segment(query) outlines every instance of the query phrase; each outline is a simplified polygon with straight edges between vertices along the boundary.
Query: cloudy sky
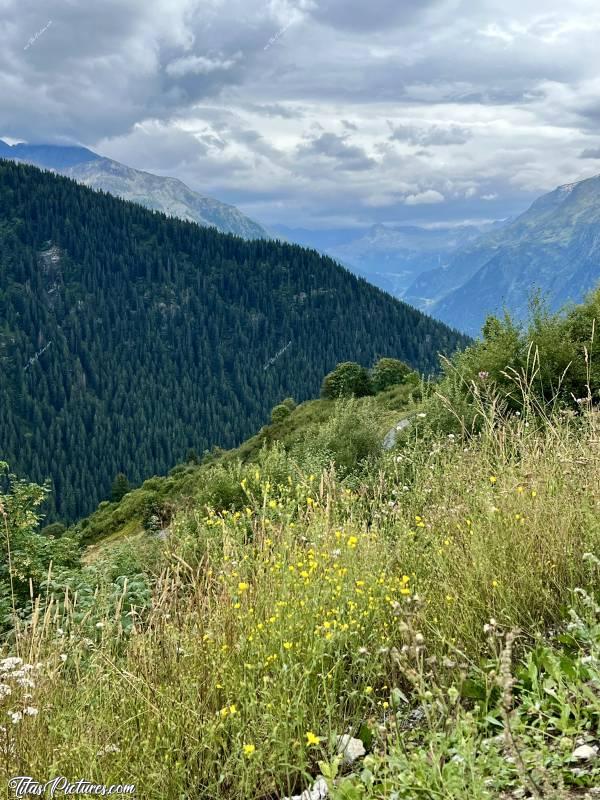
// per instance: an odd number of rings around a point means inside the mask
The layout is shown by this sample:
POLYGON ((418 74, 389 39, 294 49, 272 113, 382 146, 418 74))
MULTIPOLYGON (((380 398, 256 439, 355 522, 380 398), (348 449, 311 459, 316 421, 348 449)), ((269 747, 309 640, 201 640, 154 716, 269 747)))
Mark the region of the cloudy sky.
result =
POLYGON ((596 0, 153 0, 0 0, 0 136, 14 140, 80 143, 135 167, 181 178, 194 189, 232 203, 263 223, 309 227, 350 227, 377 222, 455 223, 466 219, 498 219, 522 211, 535 196, 557 185, 600 173, 600 8, 596 0))

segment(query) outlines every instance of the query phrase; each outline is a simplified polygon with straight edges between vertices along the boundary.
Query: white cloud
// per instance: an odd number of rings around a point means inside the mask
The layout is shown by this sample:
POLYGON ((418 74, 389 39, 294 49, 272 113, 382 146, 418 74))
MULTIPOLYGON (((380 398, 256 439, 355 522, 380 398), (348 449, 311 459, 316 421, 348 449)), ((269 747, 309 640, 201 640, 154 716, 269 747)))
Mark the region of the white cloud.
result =
POLYGON ((172 77, 180 77, 190 74, 207 74, 219 70, 227 70, 234 66, 241 57, 242 53, 237 53, 233 58, 210 58, 203 56, 187 56, 177 59, 166 66, 166 73, 172 77))
POLYGON ((443 194, 435 190, 427 190, 416 194, 408 195, 405 199, 405 204, 409 206, 432 204, 436 204, 444 202, 445 198, 443 194))

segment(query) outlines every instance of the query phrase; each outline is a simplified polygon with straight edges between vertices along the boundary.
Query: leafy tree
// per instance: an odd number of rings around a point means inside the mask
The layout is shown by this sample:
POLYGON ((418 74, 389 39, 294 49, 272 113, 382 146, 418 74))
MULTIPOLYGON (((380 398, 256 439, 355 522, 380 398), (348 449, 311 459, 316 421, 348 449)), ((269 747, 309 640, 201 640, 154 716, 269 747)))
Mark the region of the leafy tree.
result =
POLYGON ((392 358, 380 358, 373 367, 371 373, 371 377, 373 388, 376 393, 384 390, 392 386, 403 384, 412 370, 408 365, 398 359, 392 358))
POLYGON ((125 474, 121 472, 117 474, 113 482, 111 490, 111 500, 114 502, 119 502, 130 490, 129 482, 125 474))
POLYGON ((48 488, 20 479, 9 471, 8 464, 0 461, 0 477, 2 488, 0 495, 0 628, 14 625, 14 612, 22 616, 29 607, 31 587, 35 595, 47 577, 51 563, 54 571, 64 567, 77 567, 80 562, 78 541, 72 536, 64 536, 57 539, 41 533, 39 526, 41 518, 40 507, 48 493, 48 488))
POLYGON ((293 411, 297 406, 296 401, 291 397, 287 397, 282 401, 282 405, 286 406, 291 411, 293 411))
POLYGON ((331 399, 355 397, 360 397, 370 395, 373 391, 370 377, 368 371, 358 363, 352 362, 344 362, 337 365, 333 371, 326 375, 323 381, 321 392, 321 396, 326 399, 331 399))

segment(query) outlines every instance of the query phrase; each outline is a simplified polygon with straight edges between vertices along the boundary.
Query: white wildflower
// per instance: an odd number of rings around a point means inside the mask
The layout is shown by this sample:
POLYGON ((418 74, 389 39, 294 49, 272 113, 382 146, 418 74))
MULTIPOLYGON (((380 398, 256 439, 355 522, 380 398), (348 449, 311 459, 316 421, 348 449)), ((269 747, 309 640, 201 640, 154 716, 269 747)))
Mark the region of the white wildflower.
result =
POLYGON ((13 656, 3 659, 0 663, 0 671, 3 672, 11 671, 22 664, 24 662, 20 657, 13 656))

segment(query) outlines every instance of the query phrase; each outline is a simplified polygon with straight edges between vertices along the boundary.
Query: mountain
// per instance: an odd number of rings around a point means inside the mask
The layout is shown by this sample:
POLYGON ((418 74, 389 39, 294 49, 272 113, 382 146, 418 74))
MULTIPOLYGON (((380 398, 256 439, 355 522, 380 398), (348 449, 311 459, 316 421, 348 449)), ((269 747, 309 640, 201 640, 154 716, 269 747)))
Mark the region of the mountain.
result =
POLYGON ((405 300, 450 324, 475 336, 489 313, 501 313, 505 307, 518 321, 526 318, 530 298, 534 292, 540 292, 551 310, 557 310, 566 303, 580 301, 600 281, 600 176, 561 186, 536 200, 528 210, 499 230, 491 232, 459 250, 445 267, 422 274, 405 294, 405 300))
POLYGON ((280 225, 274 228, 283 238, 314 248, 331 256, 354 272, 400 299, 417 276, 427 270, 447 265, 455 251, 479 237, 497 222, 449 227, 429 228, 418 226, 377 224, 365 229, 313 230, 286 228, 280 225))
POLYGON ((0 457, 21 474, 39 482, 51 478, 55 495, 49 516, 71 519, 90 510, 107 495, 114 475, 123 470, 134 484, 153 473, 164 473, 193 447, 199 452, 214 445, 233 447, 263 423, 273 405, 290 395, 300 400, 317 393, 323 375, 339 361, 354 360, 369 366, 380 354, 398 357, 425 373, 436 369, 438 351, 448 352, 465 345, 468 339, 353 276, 330 259, 295 245, 259 239, 248 241, 162 215, 31 166, 0 159, 0 457))
POLYGON ((326 252, 376 285, 401 298, 416 276, 424 271, 447 264, 456 250, 480 236, 490 225, 467 225, 439 228, 427 228, 416 226, 391 226, 380 224, 371 227, 364 235, 350 242, 327 248, 326 252))
POLYGON ((159 176, 129 167, 111 159, 103 157, 84 147, 18 144, 11 146, 0 140, 0 157, 33 164, 63 174, 94 189, 102 190, 157 211, 205 226, 214 226, 221 232, 234 234, 246 239, 268 238, 268 234, 262 226, 245 216, 235 207, 199 194, 177 179, 159 176))

